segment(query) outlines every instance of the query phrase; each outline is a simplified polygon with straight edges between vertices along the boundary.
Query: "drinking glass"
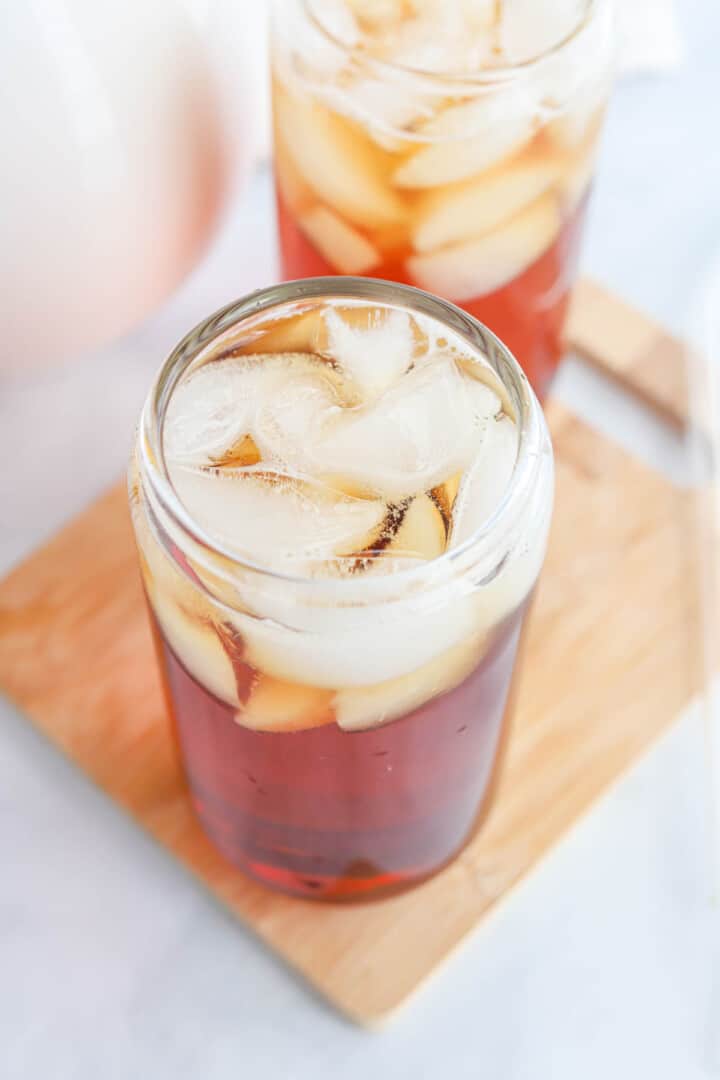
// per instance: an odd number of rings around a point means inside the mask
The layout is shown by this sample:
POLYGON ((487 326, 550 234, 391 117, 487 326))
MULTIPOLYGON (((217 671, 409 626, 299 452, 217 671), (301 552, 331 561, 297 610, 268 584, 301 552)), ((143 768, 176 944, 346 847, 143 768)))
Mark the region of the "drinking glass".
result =
POLYGON ((541 409, 527 379, 506 347, 475 319, 445 301, 404 285, 363 278, 331 277, 273 286, 230 305, 201 323, 180 342, 161 368, 143 410, 130 469, 130 500, 142 574, 170 709, 193 805, 207 836, 230 862, 265 883, 296 895, 342 900, 396 891, 433 875, 464 847, 487 811, 507 729, 508 701, 520 633, 545 550, 554 490, 552 451, 541 409), (330 408, 330 421, 350 424, 326 463, 333 489, 270 465, 261 436, 246 433, 264 408, 267 437, 303 461, 323 453, 315 424, 301 422, 319 394, 347 392, 336 357, 319 340, 331 312, 344 335, 391 328, 380 368, 370 368, 364 344, 352 384, 379 391, 369 404, 330 408), (379 499, 367 489, 370 465, 390 492, 374 545, 359 543, 318 577, 300 560, 301 548, 315 551, 349 514, 361 532, 370 527, 379 499), (484 474, 457 476, 449 463, 458 446, 467 393, 456 359, 481 377, 467 383, 476 401, 492 403, 477 431, 503 435, 477 458, 484 474), (428 489, 408 498, 397 463, 410 438, 424 439, 429 417, 432 435, 420 465, 428 489), (398 326, 412 327, 406 391, 377 390, 404 345, 398 326), (423 363, 424 353, 451 349, 451 362, 423 363), (247 377, 242 410, 232 388, 247 377), (371 556, 395 558, 380 573, 371 556), (199 448, 212 456, 202 467, 194 464, 199 448))
POLYGON ((610 0, 382 0, 280 0, 273 8, 272 55, 276 192, 282 272, 285 280, 318 274, 365 274, 415 285, 455 302, 491 328, 515 354, 542 400, 561 356, 561 337, 578 255, 612 69, 612 16, 610 0))

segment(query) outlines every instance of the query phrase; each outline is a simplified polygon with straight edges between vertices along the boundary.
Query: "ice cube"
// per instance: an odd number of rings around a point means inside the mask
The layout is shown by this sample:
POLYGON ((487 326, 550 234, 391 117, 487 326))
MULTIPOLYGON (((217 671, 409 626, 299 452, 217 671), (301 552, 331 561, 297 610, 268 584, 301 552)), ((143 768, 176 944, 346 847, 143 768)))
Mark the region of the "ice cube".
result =
POLYGON ((237 723, 253 730, 271 732, 287 732, 303 730, 333 722, 332 691, 282 681, 263 674, 257 678, 248 700, 237 712, 235 718, 237 723))
POLYGON ((327 469, 393 501, 428 489, 464 467, 470 457, 472 441, 472 422, 466 382, 451 358, 418 366, 401 378, 376 401, 354 409, 341 410, 329 421, 316 444, 318 462, 325 462, 327 469))
MULTIPOLYGON (((550 120, 559 114, 558 132, 566 135, 565 146, 578 139, 609 94, 611 79, 613 38, 609 5, 590 4, 586 2, 579 4, 581 11, 572 28, 569 39, 561 48, 549 51, 528 73, 528 86, 550 120), (579 34, 573 32, 581 27, 579 34)), ((572 15, 572 0, 564 0, 565 6, 572 15)), ((563 29, 566 30, 571 19, 565 22, 563 29)))
POLYGON ((393 174, 393 182, 400 188, 427 188, 461 181, 495 165, 519 150, 533 135, 536 125, 536 106, 523 88, 507 88, 487 93, 473 100, 450 106, 419 126, 417 136, 430 140, 402 163, 393 174))
POLYGON ((337 271, 342 274, 366 274, 381 261, 381 257, 367 238, 340 218, 336 213, 323 206, 317 206, 299 216, 297 223, 326 261, 337 271))
POLYGON ((319 103, 279 90, 275 96, 276 117, 281 140, 300 173, 320 198, 350 223, 372 228, 393 224, 405 216, 404 204, 385 180, 386 166, 382 151, 350 127, 350 123, 319 103))
POLYGON ((574 113, 575 117, 570 127, 577 133, 588 118, 588 113, 593 110, 588 101, 587 73, 582 61, 573 50, 567 53, 552 54, 544 60, 532 74, 529 84, 546 121, 551 122, 557 117, 574 113))
POLYGON ((180 499, 196 520, 209 534, 240 555, 258 564, 291 573, 304 573, 307 565, 366 547, 385 517, 385 504, 381 501, 349 498, 320 485, 291 476, 261 470, 201 469, 178 466, 171 470, 171 479, 180 499))
MULTIPOLYGON (((397 350, 400 356, 406 356, 407 345, 402 331, 406 322, 393 316, 388 322, 389 309, 346 301, 331 307, 325 304, 299 310, 291 314, 259 321, 252 326, 252 339, 235 351, 237 355, 272 360, 274 354, 280 354, 292 366, 294 375, 304 372, 311 378, 321 376, 331 381, 344 405, 353 405, 361 403, 361 387, 364 383, 362 372, 355 379, 356 367, 373 368, 372 359, 367 356, 368 349, 363 349, 362 342, 366 340, 370 349, 382 351, 383 361, 394 371, 400 372, 400 363, 387 353, 389 349, 397 350), (346 367, 335 354, 335 349, 344 349, 350 358, 346 367), (335 338, 331 341, 330 324, 337 328, 335 338), (329 310, 333 313, 329 321, 327 317, 329 310)), ((421 317, 415 316, 408 322, 417 353, 424 338, 420 328, 421 317)))
POLYGON ((479 238, 469 240, 432 253, 412 256, 407 261, 407 268, 412 278, 420 287, 457 302, 462 302, 491 293, 509 283, 537 260, 550 246, 557 235, 561 223, 557 201, 551 194, 546 194, 500 228, 479 238))
POLYGON ((240 391, 237 368, 229 364, 206 364, 177 385, 169 403, 163 427, 163 444, 166 457, 174 462, 206 462, 223 453, 252 429, 253 397, 257 371, 248 371, 246 393, 240 391))
MULTIPOLYGON (((545 554, 551 517, 551 508, 547 501, 548 483, 552 488, 552 461, 548 449, 542 454, 537 485, 529 500, 524 517, 524 528, 520 534, 515 534, 500 560, 494 567, 486 566, 481 569, 482 580, 477 580, 477 615, 483 626, 489 628, 496 626, 520 607, 528 598, 537 580, 545 554)), ((479 523, 480 515, 471 511, 471 516, 465 520, 469 530, 479 523)))
MULTIPOLYGON (((552 488, 552 460, 548 445, 540 455, 536 485, 529 496, 520 531, 511 530, 507 535, 507 546, 496 554, 491 562, 478 564, 475 571, 477 618, 482 629, 488 632, 498 625, 526 601, 536 581, 544 558, 551 513, 548 501, 548 486, 552 488)), ((462 479, 455 503, 449 547, 455 548, 467 541, 487 524, 498 509, 509 489, 518 451, 518 432, 507 416, 502 416, 492 424, 473 464, 462 479)))
MULTIPOLYGON (((179 383, 169 402, 163 426, 163 445, 166 458, 174 464, 204 464, 221 459, 231 449, 253 432, 258 383, 261 377, 257 365, 248 363, 241 367, 230 362, 205 364, 179 383)), ((262 376, 269 374, 269 367, 262 376)))
POLYGON ((355 308, 349 307, 338 309, 329 307, 324 315, 328 334, 327 348, 334 360, 359 388, 361 399, 367 401, 374 400, 397 381, 411 366, 415 345, 413 329, 408 313, 397 310, 363 305, 355 308))
POLYGON ((339 112, 346 113, 359 121, 374 141, 384 149, 394 152, 407 147, 410 129, 433 114, 437 96, 423 91, 420 87, 399 85, 393 87, 389 94, 386 82, 376 77, 360 76, 335 91, 323 93, 324 99, 331 105, 335 100, 339 112))
POLYGON ((408 17, 377 35, 370 46, 373 53, 392 63, 417 72, 443 74, 473 73, 487 64, 492 54, 493 39, 489 32, 493 26, 495 16, 493 0, 466 2, 440 0, 424 0, 407 11, 408 17))
POLYGON ((474 179, 424 194, 418 202, 416 224, 412 232, 412 242, 416 251, 423 253, 456 243, 470 236, 479 236, 491 231, 531 204, 550 187, 559 175, 560 163, 554 156, 537 154, 530 156, 525 153, 510 163, 496 167, 474 179))
POLYGON ((471 404, 477 421, 482 427, 486 419, 494 416, 503 410, 515 423, 516 419, 515 406, 506 387, 501 383, 492 368, 488 365, 478 361, 477 357, 471 357, 467 355, 460 355, 457 359, 458 366, 470 380, 471 404))
MULTIPOLYGON (((316 607, 298 603, 287 588, 269 595, 267 590, 258 591, 253 607, 262 617, 253 619, 238 616, 238 628, 246 642, 248 662, 258 669, 284 681, 328 689, 369 686, 408 674, 478 632, 482 620, 477 608, 477 597, 453 585, 440 596, 432 598, 420 593, 403 600, 354 606, 316 607)), ((364 593, 370 602, 375 586, 385 587, 386 577, 363 574, 364 593)))
POLYGON ((420 32, 407 36, 405 40, 397 40, 387 52, 397 64, 414 71, 440 74, 451 69, 456 53, 453 43, 442 36, 428 36, 424 27, 420 27, 420 32))
POLYGON ((346 688, 336 692, 334 706, 339 726, 348 731, 362 730, 388 722, 412 711, 438 695, 446 692, 463 682, 481 660, 485 642, 485 637, 472 636, 469 640, 464 641, 431 660, 421 668, 401 677, 374 686, 346 688))
POLYGON ((344 379, 330 366, 319 362, 313 366, 321 369, 317 372, 301 367, 285 367, 284 374, 258 402, 254 428, 254 436, 264 460, 282 471, 307 472, 311 474, 318 471, 316 449, 318 435, 328 418, 335 415, 348 398, 350 392, 343 394, 344 379))
POLYGON ((590 6, 588 0, 544 0, 543 4, 535 0, 503 0, 500 24, 500 45, 509 62, 519 63, 541 56, 570 37, 582 23, 590 6))
POLYGON ((518 444, 517 428, 508 417, 502 415, 486 424, 482 442, 476 458, 461 480, 453 509, 453 519, 449 544, 451 548, 459 546, 488 521, 500 504, 509 487, 517 456, 518 444))
MULTIPOLYGON (((285 29, 274 37, 274 58, 288 74, 322 82, 331 81, 339 77, 348 66, 352 50, 359 42, 358 27, 351 9, 344 0, 308 0, 310 19, 303 10, 290 26, 290 33, 285 29)), ((284 11, 277 13, 279 19, 288 16, 288 5, 284 5, 284 11)), ((297 5, 300 9, 305 5, 297 5)))
MULTIPOLYGON (((163 430, 165 455, 170 465, 251 465, 260 460, 280 458, 284 464, 290 464, 290 451, 294 440, 299 454, 315 419, 307 411, 311 403, 318 417, 332 407, 357 402, 357 391, 348 378, 315 353, 251 353, 204 365, 179 385, 170 400, 163 430), (293 425, 294 413, 289 407, 285 415, 289 428, 282 440, 283 455, 275 428, 268 424, 267 410, 275 402, 286 403, 288 386, 298 397, 297 422, 293 425)), ((283 327, 286 339, 302 332, 296 325, 283 327)), ((281 332, 279 326, 270 328, 268 335, 278 336, 281 332)), ((317 324, 304 325, 302 333, 310 333, 317 324)), ((255 349, 262 343, 262 338, 251 345, 255 349)))

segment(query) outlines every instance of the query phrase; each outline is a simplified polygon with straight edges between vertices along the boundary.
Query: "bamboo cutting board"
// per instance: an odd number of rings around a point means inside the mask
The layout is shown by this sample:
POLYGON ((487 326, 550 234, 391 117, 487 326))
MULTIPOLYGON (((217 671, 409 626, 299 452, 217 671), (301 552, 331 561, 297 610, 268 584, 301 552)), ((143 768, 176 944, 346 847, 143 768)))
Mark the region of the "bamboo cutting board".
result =
MULTIPOLYGON (((680 712, 696 690, 699 620, 694 545, 686 540, 691 498, 551 401, 547 410, 557 457, 557 503, 549 554, 532 617, 511 740, 496 804, 481 834, 447 870, 407 895, 373 903, 336 907, 275 895, 231 868, 213 849, 196 823, 175 762, 142 599, 123 485, 114 488, 0 583, 0 686, 53 742, 197 876, 216 897, 341 1010, 362 1024, 374 1024, 398 1007, 680 712)), ((590 282, 580 285, 569 325, 568 346, 614 377, 677 426, 686 423, 683 350, 679 342, 590 282)))

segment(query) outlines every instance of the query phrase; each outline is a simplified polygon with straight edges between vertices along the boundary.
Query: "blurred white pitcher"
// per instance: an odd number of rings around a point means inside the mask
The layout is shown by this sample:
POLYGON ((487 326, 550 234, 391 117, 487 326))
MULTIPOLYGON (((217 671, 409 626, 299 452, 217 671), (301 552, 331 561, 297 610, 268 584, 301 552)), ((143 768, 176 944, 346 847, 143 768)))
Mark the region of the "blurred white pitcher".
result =
MULTIPOLYGON (((2 297, 0 370, 22 370, 48 364, 121 334, 156 306, 193 266, 218 220, 240 138, 226 139, 227 113, 221 105, 214 48, 190 8, 176 0, 29 0, 5 7, 0 47, 4 92, 0 99, 0 133, 3 144, 3 167, 0 173, 0 285, 2 297)), ((234 35, 238 68, 245 67, 242 37, 234 35)), ((238 164, 248 166, 254 148, 247 145, 238 164)))

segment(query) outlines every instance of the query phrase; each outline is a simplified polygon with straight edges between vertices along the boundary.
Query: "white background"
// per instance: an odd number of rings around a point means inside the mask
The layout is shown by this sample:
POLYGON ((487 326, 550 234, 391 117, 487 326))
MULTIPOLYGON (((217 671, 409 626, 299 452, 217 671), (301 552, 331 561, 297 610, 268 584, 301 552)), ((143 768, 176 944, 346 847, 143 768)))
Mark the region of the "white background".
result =
MULTIPOLYGON (((361 1033, 329 1010, 30 728, 9 704, 0 702, 0 1076, 5 1080, 76 1080, 276 1078, 446 1077, 497 1080, 602 1080, 609 1076, 693 1080, 706 1076, 720 1025, 720 1000, 713 1011, 713 979, 720 976, 720 914, 711 907, 702 734, 698 715, 686 717, 592 812, 416 999, 382 1033, 361 1033)), ((268 176, 260 173, 235 207, 209 257, 166 308, 128 340, 61 371, 0 384, 0 569, 6 569, 117 477, 124 465, 141 399, 162 356, 190 325, 226 300, 272 279, 274 242, 268 176)), ((717 135, 719 11, 716 0, 684 0, 679 13, 689 58, 677 73, 624 83, 612 106, 585 253, 585 268, 677 331, 688 332, 705 275, 720 249, 720 142, 717 135)), ((558 392, 594 422, 679 472, 673 446, 582 371, 565 371, 558 392)))

